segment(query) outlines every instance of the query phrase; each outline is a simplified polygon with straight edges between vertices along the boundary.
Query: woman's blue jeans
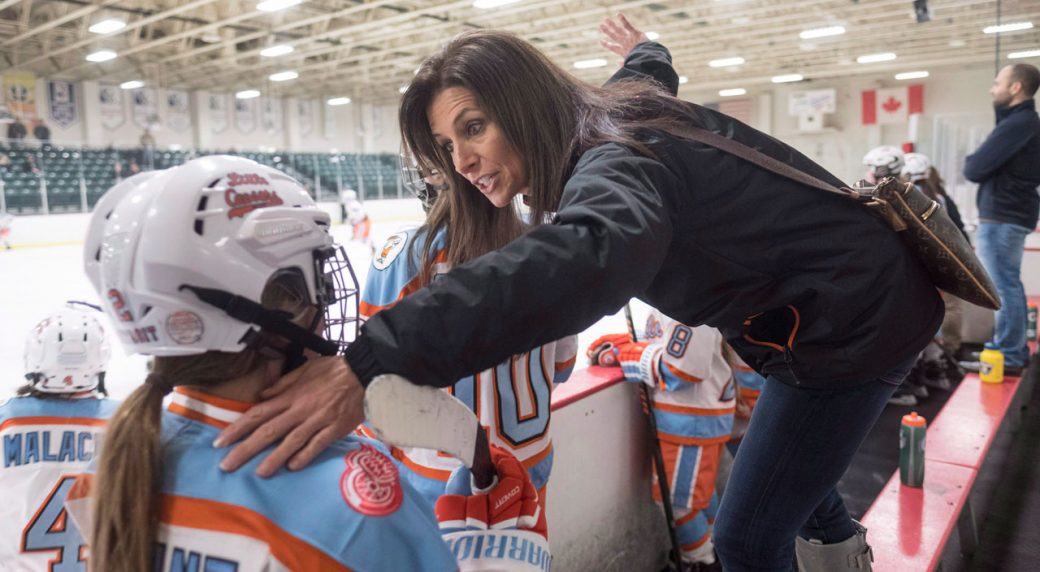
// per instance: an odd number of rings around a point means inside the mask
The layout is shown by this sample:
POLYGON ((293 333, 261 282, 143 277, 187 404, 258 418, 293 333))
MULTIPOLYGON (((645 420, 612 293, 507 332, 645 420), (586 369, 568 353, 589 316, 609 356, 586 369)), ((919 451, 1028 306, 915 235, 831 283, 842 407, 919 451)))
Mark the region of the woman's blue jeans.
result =
POLYGON ((882 375, 856 386, 837 389, 809 389, 789 385, 770 375, 753 412, 749 427, 736 456, 714 528, 714 542, 725 571, 764 570, 787 571, 791 569, 796 534, 828 544, 840 542, 855 534, 854 525, 835 487, 896 388, 906 377, 916 357, 882 375))

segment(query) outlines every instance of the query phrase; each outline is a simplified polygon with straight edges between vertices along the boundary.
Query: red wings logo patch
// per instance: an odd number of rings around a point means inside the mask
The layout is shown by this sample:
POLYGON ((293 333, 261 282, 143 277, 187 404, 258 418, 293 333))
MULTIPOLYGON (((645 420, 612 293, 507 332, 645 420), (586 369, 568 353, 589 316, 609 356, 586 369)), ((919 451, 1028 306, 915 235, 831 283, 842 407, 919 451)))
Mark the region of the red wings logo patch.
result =
POLYGON ((241 217, 258 208, 276 206, 284 204, 282 199, 273 191, 265 189, 253 191, 238 191, 233 187, 248 185, 270 185, 269 181, 256 173, 229 173, 227 177, 228 188, 225 192, 225 201, 229 208, 228 213, 228 219, 241 217))
POLYGON ((391 460, 370 445, 365 444, 345 456, 346 467, 340 479, 341 494, 349 506, 359 513, 369 516, 385 516, 393 513, 399 508, 403 500, 403 491, 400 483, 398 469, 391 460))

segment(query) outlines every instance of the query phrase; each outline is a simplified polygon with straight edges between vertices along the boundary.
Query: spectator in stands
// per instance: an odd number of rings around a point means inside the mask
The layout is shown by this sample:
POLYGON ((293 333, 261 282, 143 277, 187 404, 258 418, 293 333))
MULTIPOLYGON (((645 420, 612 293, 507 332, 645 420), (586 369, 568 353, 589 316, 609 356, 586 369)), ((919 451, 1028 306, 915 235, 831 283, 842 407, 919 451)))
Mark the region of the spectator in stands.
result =
MULTIPOLYGON (((852 520, 835 486, 886 403, 943 321, 942 301, 920 262, 889 226, 852 201, 812 188, 685 137, 695 125, 839 186, 840 180, 789 146, 723 114, 679 100, 644 82, 628 81, 597 89, 576 79, 528 43, 505 31, 475 30, 459 35, 422 63, 400 102, 401 131, 420 165, 437 169, 449 178, 449 193, 477 227, 467 236, 452 237, 451 270, 372 317, 343 357, 315 358, 279 382, 286 389, 248 420, 232 424, 217 444, 228 443, 256 428, 222 463, 233 469, 285 434, 293 434, 261 464, 264 474, 286 463, 296 470, 362 420, 364 387, 376 375, 392 371, 423 385, 443 386, 509 355, 586 328, 636 295, 675 320, 718 327, 741 357, 768 378, 732 469, 715 529, 715 542, 724 570, 789 570, 795 548, 822 571, 870 566, 865 530, 852 520), (513 222, 498 215, 521 197, 530 205, 533 228, 506 243, 495 244, 493 221, 513 222), (490 246, 490 251, 464 264, 454 264, 457 258, 490 246)), ((642 41, 625 61, 645 57, 670 67, 670 56, 661 45, 642 41)))
POLYGON ((996 127, 978 149, 965 160, 964 177, 979 184, 977 202, 980 222, 976 233, 980 258, 993 279, 1001 297, 1002 307, 997 313, 993 342, 1004 355, 1006 374, 1019 375, 1029 360, 1026 332, 1027 320, 1027 304, 1021 277, 1021 266, 1026 238, 1036 226, 1040 209, 1040 196, 1036 193, 1040 180, 1040 119, 1036 110, 1034 96, 1040 86, 1040 70, 1030 64, 1016 63, 1004 67, 997 75, 990 90, 996 114, 996 127))
POLYGON ((49 128, 41 118, 34 121, 33 136, 43 144, 49 144, 51 137, 51 133, 49 128))
POLYGON ((20 146, 22 141, 27 134, 27 130, 24 124, 21 120, 16 118, 14 122, 9 125, 7 131, 7 137, 10 141, 11 148, 16 148, 20 146))
POLYGON ((130 175, 132 176, 137 174, 141 172, 141 166, 137 163, 136 159, 131 159, 129 167, 130 175))
POLYGON ((123 177, 122 176, 122 170, 123 170, 121 161, 116 159, 113 164, 113 171, 115 175, 117 181, 121 181, 123 177))
POLYGON ((11 171, 11 163, 10 159, 8 155, 0 152, 0 178, 6 179, 7 174, 11 171))
POLYGON ((150 170, 154 169, 154 157, 156 146, 156 141, 152 133, 152 129, 150 127, 145 129, 140 139, 140 144, 143 151, 143 162, 146 168, 150 170))
POLYGON ((36 162, 35 155, 33 152, 25 152, 24 154, 25 166, 26 170, 34 174, 39 175, 41 172, 36 162))

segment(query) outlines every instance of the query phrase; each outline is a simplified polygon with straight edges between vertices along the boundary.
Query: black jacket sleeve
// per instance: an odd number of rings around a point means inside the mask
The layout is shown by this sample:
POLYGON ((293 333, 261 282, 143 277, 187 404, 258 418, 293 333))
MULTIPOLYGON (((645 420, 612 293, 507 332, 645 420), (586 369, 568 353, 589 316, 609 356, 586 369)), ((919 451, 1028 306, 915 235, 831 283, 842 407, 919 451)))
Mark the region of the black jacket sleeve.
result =
POLYGON ((1032 137, 1036 136, 1037 128, 1035 119, 1024 114, 1013 116, 997 124, 993 131, 973 154, 967 156, 965 160, 964 175, 966 179, 976 183, 980 183, 992 177, 1000 168, 1026 145, 1032 137))
POLYGON ((609 84, 628 79, 653 80, 660 84, 673 96, 677 94, 679 83, 678 75, 672 65, 672 58, 666 47, 658 43, 648 41, 636 45, 626 57, 623 66, 606 82, 609 84))
POLYGON ((455 268, 366 322, 358 339, 346 351, 346 360, 365 385, 376 375, 389 372, 399 374, 418 384, 442 387, 501 362, 505 358, 582 330, 603 316, 617 311, 634 295, 641 293, 652 281, 665 256, 672 237, 670 214, 676 209, 663 197, 671 197, 680 182, 661 162, 641 156, 621 145, 609 144, 591 150, 581 158, 564 189, 561 206, 552 223, 539 226, 502 248, 455 268))

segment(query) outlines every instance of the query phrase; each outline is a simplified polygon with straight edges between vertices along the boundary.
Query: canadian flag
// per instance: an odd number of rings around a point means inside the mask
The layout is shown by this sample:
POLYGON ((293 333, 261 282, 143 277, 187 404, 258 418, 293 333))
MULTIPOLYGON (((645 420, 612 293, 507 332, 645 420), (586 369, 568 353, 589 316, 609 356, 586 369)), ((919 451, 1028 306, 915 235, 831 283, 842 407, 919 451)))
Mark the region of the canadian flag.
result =
POLYGON ((882 124, 893 124, 906 123, 910 114, 923 113, 923 84, 916 84, 905 87, 862 91, 862 121, 863 125, 882 124))

